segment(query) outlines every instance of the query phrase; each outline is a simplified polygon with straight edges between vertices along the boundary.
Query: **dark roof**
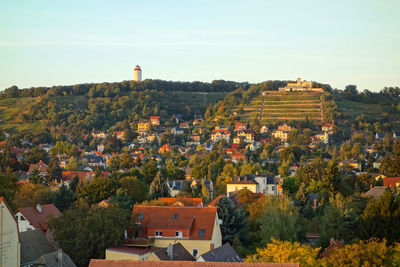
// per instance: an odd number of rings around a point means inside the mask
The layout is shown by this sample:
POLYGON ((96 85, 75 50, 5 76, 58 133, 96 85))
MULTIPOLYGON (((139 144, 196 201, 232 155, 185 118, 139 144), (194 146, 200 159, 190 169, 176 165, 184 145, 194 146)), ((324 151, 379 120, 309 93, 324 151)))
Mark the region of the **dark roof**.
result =
POLYGON ((91 259, 89 267, 144 267, 142 266, 151 267, 212 267, 216 266, 227 267, 273 267, 298 267, 301 265, 298 263, 238 263, 216 262, 182 261, 141 261, 113 260, 95 259, 91 259))
POLYGON ((43 234, 41 230, 33 230, 31 231, 26 231, 20 233, 21 264, 26 264, 32 262, 32 263, 40 257, 55 250, 43 234))
POLYGON ((35 266, 39 266, 56 267, 60 266, 65 267, 76 267, 75 263, 72 260, 69 256, 60 250, 61 251, 56 251, 46 254, 42 256, 37 260, 35 262, 35 266), (58 254, 61 253, 61 255, 58 254))
POLYGON ((225 243, 225 244, 211 251, 205 253, 200 256, 204 261, 209 262, 242 262, 241 258, 239 256, 229 243, 225 243))
POLYGON ((195 258, 185 249, 181 243, 177 243, 169 246, 173 247, 172 248, 173 258, 170 257, 167 252, 169 248, 162 248, 154 252, 155 255, 161 260, 165 260, 170 261, 174 260, 175 261, 195 261, 195 258))

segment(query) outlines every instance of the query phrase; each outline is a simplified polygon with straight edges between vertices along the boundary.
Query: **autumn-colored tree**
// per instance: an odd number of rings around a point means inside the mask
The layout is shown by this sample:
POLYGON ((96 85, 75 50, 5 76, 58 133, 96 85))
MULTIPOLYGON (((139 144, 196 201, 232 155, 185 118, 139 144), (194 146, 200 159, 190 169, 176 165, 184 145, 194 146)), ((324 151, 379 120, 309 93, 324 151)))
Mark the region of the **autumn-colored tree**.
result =
MULTIPOLYGON (((272 238, 271 243, 267 244, 266 248, 262 249, 258 248, 256 254, 247 257, 246 262, 262 262, 285 263, 300 263, 300 266, 317 266, 317 260, 318 252, 320 248, 313 248, 308 245, 303 245, 297 242, 281 241, 272 238)), ((344 266, 342 265, 331 265, 334 266, 344 266)))
POLYGON ((386 245, 386 241, 379 242, 379 241, 374 239, 369 241, 361 241, 360 243, 352 244, 347 245, 339 249, 333 250, 329 257, 326 257, 320 260, 320 264, 323 266, 390 266, 394 266, 396 265, 391 265, 392 261, 392 249, 386 245))

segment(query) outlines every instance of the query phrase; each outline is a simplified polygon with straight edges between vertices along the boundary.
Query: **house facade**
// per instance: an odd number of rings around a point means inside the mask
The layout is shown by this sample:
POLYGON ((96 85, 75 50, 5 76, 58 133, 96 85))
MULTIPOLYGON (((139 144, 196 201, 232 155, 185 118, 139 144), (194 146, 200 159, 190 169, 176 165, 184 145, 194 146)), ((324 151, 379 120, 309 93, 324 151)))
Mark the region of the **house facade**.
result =
POLYGON ((133 210, 133 220, 139 229, 133 231, 132 235, 137 238, 131 239, 133 243, 142 239, 153 240, 152 246, 156 247, 165 248, 170 244, 180 242, 185 249, 191 253, 193 257, 197 258, 202 254, 222 245, 222 236, 220 226, 221 222, 218 218, 217 207, 197 207, 155 206, 144 206, 136 205, 133 210))
POLYGON ((20 267, 20 238, 18 228, 18 224, 11 210, 2 196, 0 196, 0 249, 0 266, 20 267))
POLYGON ((46 233, 48 225, 47 224, 50 217, 58 218, 62 215, 60 211, 52 204, 40 205, 42 204, 37 204, 36 207, 25 207, 17 209, 15 213, 15 217, 18 222, 19 232, 23 232, 31 230, 42 230, 43 233, 46 233))

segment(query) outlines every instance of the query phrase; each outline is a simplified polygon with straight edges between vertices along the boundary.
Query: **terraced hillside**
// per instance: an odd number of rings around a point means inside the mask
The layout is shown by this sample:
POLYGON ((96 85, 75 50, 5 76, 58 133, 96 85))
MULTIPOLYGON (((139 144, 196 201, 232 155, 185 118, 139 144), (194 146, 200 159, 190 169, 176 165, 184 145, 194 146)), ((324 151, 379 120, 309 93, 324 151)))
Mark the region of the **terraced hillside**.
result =
POLYGON ((321 93, 313 92, 280 92, 274 91, 265 95, 261 95, 253 98, 249 105, 243 107, 241 114, 243 120, 258 118, 263 122, 282 120, 305 120, 307 117, 313 120, 322 121, 322 112, 321 93))

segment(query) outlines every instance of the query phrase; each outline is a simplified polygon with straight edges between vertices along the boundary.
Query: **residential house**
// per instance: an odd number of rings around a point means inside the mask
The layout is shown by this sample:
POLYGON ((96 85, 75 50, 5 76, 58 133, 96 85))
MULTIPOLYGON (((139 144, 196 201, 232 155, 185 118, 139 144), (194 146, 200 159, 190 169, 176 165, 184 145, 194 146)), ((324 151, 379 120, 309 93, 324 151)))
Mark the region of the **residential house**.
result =
MULTIPOLYGON (((147 246, 146 247, 147 242, 143 247, 139 246, 127 246, 111 247, 106 249, 105 254, 105 259, 111 261, 120 260, 124 262, 129 261, 140 261, 142 265, 141 266, 141 267, 145 266, 143 260, 147 260, 156 248, 151 247, 151 245, 147 246)), ((110 265, 104 265, 107 266, 112 266, 110 265)))
POLYGON ((316 138, 322 142, 322 143, 327 144, 329 143, 329 133, 327 132, 322 132, 324 133, 319 133, 315 135, 316 138))
POLYGON ((114 133, 114 136, 118 137, 117 138, 117 139, 122 140, 124 140, 125 134, 125 132, 123 131, 118 131, 114 133))
POLYGON ((34 262, 33 266, 42 266, 51 267, 55 266, 66 267, 76 267, 75 263, 72 260, 67 254, 62 251, 62 249, 58 249, 58 251, 51 252, 42 256, 34 262))
MULTIPOLYGON (((213 181, 210 179, 204 178, 204 183, 206 186, 208 190, 210 195, 210 199, 214 198, 213 197, 214 190, 213 181)), ((191 188, 196 188, 197 186, 202 184, 202 180, 200 179, 193 179, 190 185, 191 188)))
POLYGON ((103 152, 105 147, 103 143, 102 143, 98 145, 97 146, 97 151, 99 152, 103 152))
POLYGON ((82 155, 83 162, 87 162, 87 165, 91 167, 106 167, 106 159, 105 159, 101 156, 93 152, 85 152, 83 156, 82 155))
POLYGON ((373 168, 380 169, 381 165, 383 159, 381 158, 377 159, 374 163, 373 161, 373 168))
POLYGON ((183 135, 185 130, 184 128, 174 127, 171 129, 171 134, 176 135, 183 135))
POLYGON ((234 132, 246 130, 247 128, 246 124, 245 124, 241 122, 236 122, 235 125, 234 132))
POLYGON ((172 149, 172 146, 168 144, 165 144, 158 149, 158 153, 162 154, 168 152, 172 149))
POLYGON ((191 142, 186 142, 189 143, 191 144, 189 145, 200 145, 201 141, 201 136, 197 134, 191 134, 193 135, 189 135, 189 140, 190 138, 191 142))
POLYGON ((375 138, 376 140, 380 140, 384 139, 385 135, 385 133, 383 132, 378 132, 375 134, 375 138))
POLYGON ((190 186, 191 181, 181 180, 174 180, 172 181, 167 181, 167 184, 170 190, 170 194, 172 197, 176 197, 179 193, 183 192, 184 189, 186 185, 189 186, 190 186))
POLYGON ((281 141, 286 141, 288 140, 288 136, 290 132, 286 131, 278 130, 274 130, 271 135, 272 135, 272 137, 281 139, 281 141))
POLYGON ((20 267, 20 237, 18 228, 18 224, 10 208, 3 197, 0 195, 0 230, 1 228, 0 237, 0 249, 1 247, 0 256, 0 266, 20 267))
POLYGON ((349 166, 356 170, 362 171, 361 170, 361 163, 355 160, 349 159, 351 160, 347 160, 339 162, 338 165, 341 167, 349 166))
POLYGON ((231 161, 236 164, 240 162, 241 161, 246 161, 246 157, 242 153, 235 150, 235 152, 233 152, 230 156, 231 161))
POLYGON ((125 240, 125 244, 135 245, 135 241, 140 243, 144 238, 153 242, 152 246, 156 247, 165 248, 171 243, 180 242, 186 250, 190 252, 193 257, 197 258, 202 254, 220 246, 222 241, 222 236, 220 226, 221 222, 218 218, 217 207, 188 207, 160 206, 145 206, 135 205, 133 211, 133 219, 140 228, 132 233, 135 238, 125 240))
POLYGON ((105 139, 107 137, 107 133, 103 132, 93 132, 92 135, 94 138, 99 139, 105 139))
POLYGON ((232 195, 232 194, 245 188, 254 193, 260 192, 259 191, 259 184, 255 181, 251 179, 248 179, 247 176, 243 176, 241 177, 236 177, 230 182, 228 182, 226 186, 227 190, 227 195, 228 197, 232 195))
POLYGON ((197 261, 206 262, 243 262, 239 255, 236 252, 229 243, 225 243, 225 244, 221 246, 203 254, 197 259, 197 261))
POLYGON ((138 125, 138 132, 146 132, 150 131, 151 127, 151 125, 149 121, 141 121, 143 122, 139 122, 138 125))
POLYGON ((182 244, 178 242, 179 243, 170 244, 165 248, 161 248, 153 252, 152 253, 147 260, 152 261, 186 261, 184 262, 191 261, 195 261, 196 259, 192 256, 190 252, 188 252, 182 244))
POLYGON ((189 123, 187 122, 183 122, 179 123, 179 128, 186 129, 190 128, 189 127, 189 123))
POLYGON ((265 125, 263 125, 260 129, 260 133, 263 134, 268 133, 268 127, 265 125))
POLYGON ((295 128, 291 126, 285 123, 286 124, 280 125, 279 125, 277 129, 281 131, 288 132, 290 132, 295 128))
POLYGON ((35 169, 39 171, 40 175, 44 176, 47 175, 48 170, 48 166, 41 160, 39 162, 35 164, 31 164, 29 165, 29 169, 27 173, 29 176, 35 169))
POLYGON ((229 143, 230 137, 230 132, 228 131, 219 131, 213 130, 212 134, 211 135, 211 141, 214 142, 218 142, 222 140, 224 140, 228 143, 229 143))
POLYGON ((150 122, 152 126, 159 126, 160 124, 160 117, 158 116, 151 116, 150 118, 150 122))
POLYGON ((48 226, 47 224, 50 217, 57 218, 62 215, 60 211, 56 208, 54 204, 44 204, 46 205, 37 204, 36 207, 28 207, 18 208, 15 213, 15 217, 18 222, 19 232, 23 232, 31 230, 40 230, 44 233, 46 233, 48 226))
POLYGON ((239 131, 237 135, 239 137, 244 137, 244 142, 247 143, 253 143, 254 141, 254 132, 250 130, 241 130, 243 131, 239 131))
POLYGON ((322 125, 322 130, 323 132, 327 132, 329 134, 333 134, 333 124, 331 123, 324 123, 326 124, 322 125))

